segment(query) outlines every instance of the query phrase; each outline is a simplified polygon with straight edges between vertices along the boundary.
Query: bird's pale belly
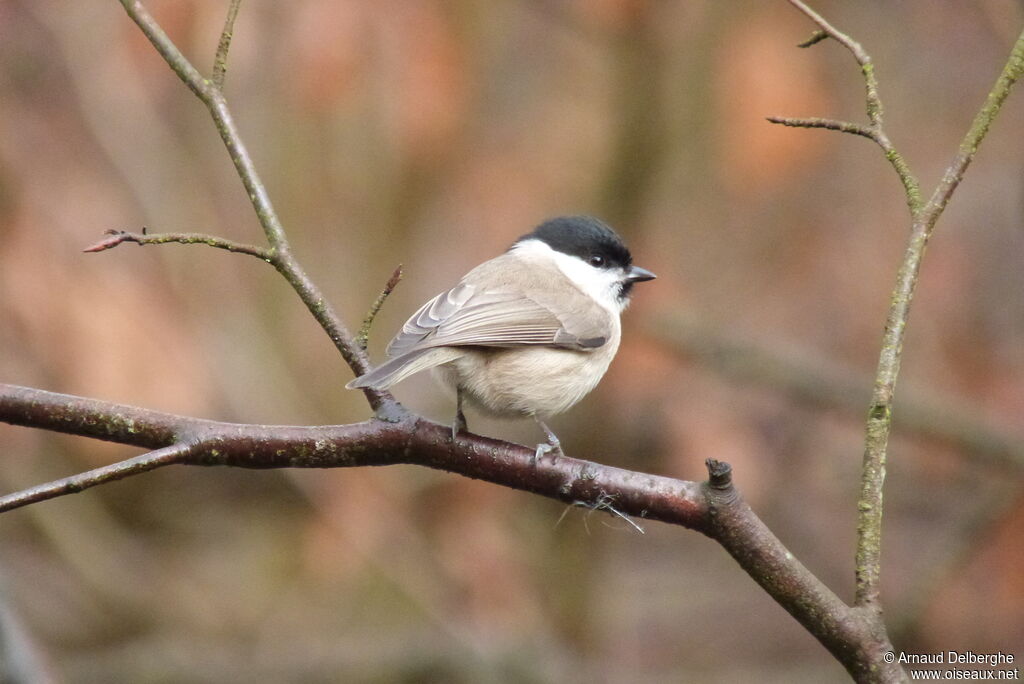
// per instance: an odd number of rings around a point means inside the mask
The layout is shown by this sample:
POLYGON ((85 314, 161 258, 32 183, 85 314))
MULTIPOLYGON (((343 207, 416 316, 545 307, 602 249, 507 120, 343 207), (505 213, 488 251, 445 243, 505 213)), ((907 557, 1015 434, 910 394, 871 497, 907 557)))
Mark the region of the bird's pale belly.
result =
POLYGON ((464 355, 435 369, 435 377, 451 388, 460 387, 464 397, 479 409, 496 416, 529 415, 545 417, 566 411, 592 390, 604 375, 618 347, 617 339, 593 351, 564 350, 547 347, 521 347, 513 349, 465 349, 464 355))

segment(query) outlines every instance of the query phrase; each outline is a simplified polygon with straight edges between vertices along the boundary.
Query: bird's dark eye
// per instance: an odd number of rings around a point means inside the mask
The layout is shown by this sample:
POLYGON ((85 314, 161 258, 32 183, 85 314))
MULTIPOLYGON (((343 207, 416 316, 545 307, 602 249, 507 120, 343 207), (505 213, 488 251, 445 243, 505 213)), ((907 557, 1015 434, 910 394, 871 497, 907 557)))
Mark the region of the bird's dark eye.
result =
POLYGON ((589 259, 589 263, 594 266, 600 267, 605 264, 605 258, 600 255, 592 255, 589 259))

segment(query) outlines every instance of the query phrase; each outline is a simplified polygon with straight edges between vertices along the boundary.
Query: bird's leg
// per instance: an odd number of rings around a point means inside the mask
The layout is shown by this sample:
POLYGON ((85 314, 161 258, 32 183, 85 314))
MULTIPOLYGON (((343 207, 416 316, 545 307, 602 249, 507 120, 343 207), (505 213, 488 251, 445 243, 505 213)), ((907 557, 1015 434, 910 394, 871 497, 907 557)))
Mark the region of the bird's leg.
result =
POLYGON ((534 415, 534 419, 545 433, 548 441, 537 445, 534 457, 534 465, 545 455, 550 454, 553 462, 557 461, 558 457, 564 455, 559 439, 549 427, 538 417, 534 415))
POLYGON ((463 410, 463 400, 462 393, 460 388, 456 388, 457 405, 456 414, 452 426, 452 440, 455 440, 459 432, 464 432, 468 429, 466 419, 463 410))

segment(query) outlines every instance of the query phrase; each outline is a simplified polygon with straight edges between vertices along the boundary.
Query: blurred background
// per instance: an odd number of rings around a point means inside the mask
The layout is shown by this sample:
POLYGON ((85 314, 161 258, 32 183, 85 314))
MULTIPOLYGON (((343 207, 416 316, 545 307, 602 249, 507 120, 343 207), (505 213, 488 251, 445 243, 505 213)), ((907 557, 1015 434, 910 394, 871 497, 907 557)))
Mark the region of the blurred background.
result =
MULTIPOLYGON (((876 146, 863 138, 769 125, 766 115, 863 119, 863 79, 850 55, 833 42, 796 50, 814 27, 786 3, 629 0, 430 1, 245 0, 235 29, 225 92, 301 261, 354 330, 398 263, 406 273, 370 333, 373 359, 416 306, 550 215, 589 212, 614 224, 657 281, 637 288, 618 357, 597 392, 552 424, 570 455, 686 479, 704 480, 707 456, 730 461, 745 497, 789 548, 844 599, 852 599, 854 534, 863 427, 886 308, 910 222, 900 183, 876 146)), ((685 529, 647 522, 642 535, 621 520, 423 468, 261 472, 178 466, 12 512, 0 517, 0 626, 39 681, 100 682, 845 682, 843 669, 712 542, 685 529)), ((361 395, 342 389, 351 376, 331 344, 280 276, 257 259, 195 246, 123 247, 99 255, 80 252, 109 229, 207 232, 254 244, 264 238, 206 111, 162 62, 116 1, 0 0, 0 380, 213 419, 267 423, 345 423, 369 417, 361 395)), ((886 486, 883 601, 898 649, 1024 653, 1024 447, 1024 93, 1014 92, 941 221, 927 256, 907 337, 886 486)), ((876 61, 889 134, 931 193, 1024 25, 1024 6, 1012 0, 818 2, 814 7, 863 44, 876 61)), ((0 424, 0 487, 9 492, 136 454, 125 447, 0 424)), ((146 4, 185 53, 208 75, 227 2, 151 0, 146 4)), ((400 401, 434 419, 449 422, 453 403, 422 377, 396 387, 400 401)), ((473 431, 532 444, 541 438, 532 423, 489 421, 469 414, 473 431)))

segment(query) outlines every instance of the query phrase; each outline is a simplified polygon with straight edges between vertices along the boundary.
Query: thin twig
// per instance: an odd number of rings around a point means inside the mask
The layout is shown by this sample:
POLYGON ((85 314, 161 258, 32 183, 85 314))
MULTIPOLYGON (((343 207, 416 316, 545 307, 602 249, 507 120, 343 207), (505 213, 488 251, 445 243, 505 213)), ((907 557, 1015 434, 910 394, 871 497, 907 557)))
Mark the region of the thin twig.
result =
POLYGON ((796 45, 799 48, 808 48, 830 37, 826 31, 819 29, 814 31, 808 39, 796 45))
POLYGON ((828 128, 869 138, 879 145, 903 183, 909 209, 912 216, 916 216, 923 204, 918 181, 903 158, 891 143, 883 127, 884 111, 871 57, 858 42, 837 29, 820 15, 800 0, 787 0, 820 27, 808 40, 797 47, 805 48, 816 44, 826 37, 831 37, 846 48, 853 56, 860 67, 865 83, 865 107, 869 121, 868 126, 830 120, 810 118, 796 119, 780 117, 768 117, 771 122, 789 126, 828 128), (840 126, 802 123, 795 122, 826 122, 840 126))
POLYGON ((84 249, 83 252, 95 253, 107 250, 126 242, 131 242, 141 245, 176 243, 183 244, 200 244, 236 253, 247 254, 268 262, 272 259, 269 250, 252 245, 239 243, 212 235, 197 233, 134 233, 116 230, 108 230, 106 238, 84 249))
POLYGON ((923 257, 935 224, 973 159, 979 146, 1013 86, 1024 71, 1024 32, 1015 43, 1008 61, 961 143, 957 154, 927 203, 914 219, 908 243, 891 298, 868 419, 859 503, 855 604, 878 610, 881 541, 882 497, 888 442, 892 421, 892 401, 900 365, 910 306, 915 291, 923 257))
POLYGON ((799 118, 771 116, 765 118, 770 122, 790 127, 826 129, 853 134, 876 140, 876 131, 867 126, 845 121, 815 117, 807 118, 799 118))
POLYGON ((195 445, 181 443, 177 443, 136 457, 40 485, 0 497, 0 512, 6 511, 42 501, 82 491, 86 489, 168 465, 184 462, 195 445))
POLYGON ((227 16, 218 44, 213 67, 211 80, 217 89, 222 91, 227 67, 227 57, 233 35, 235 21, 238 13, 241 0, 230 0, 227 16))
MULTIPOLYGON (((874 73, 872 60, 870 56, 859 43, 844 33, 839 31, 820 15, 800 0, 787 0, 795 7, 807 16, 826 34, 841 44, 849 50, 860 66, 865 79, 867 105, 866 110, 872 125, 880 126, 883 114, 883 108, 878 92, 878 85, 874 73)), ((812 45, 820 41, 819 39, 808 44, 812 45)))
POLYGON ((357 335, 355 340, 357 345, 365 350, 367 346, 368 336, 374 320, 388 297, 400 281, 403 273, 401 264, 399 264, 394 271, 368 312, 357 335))

